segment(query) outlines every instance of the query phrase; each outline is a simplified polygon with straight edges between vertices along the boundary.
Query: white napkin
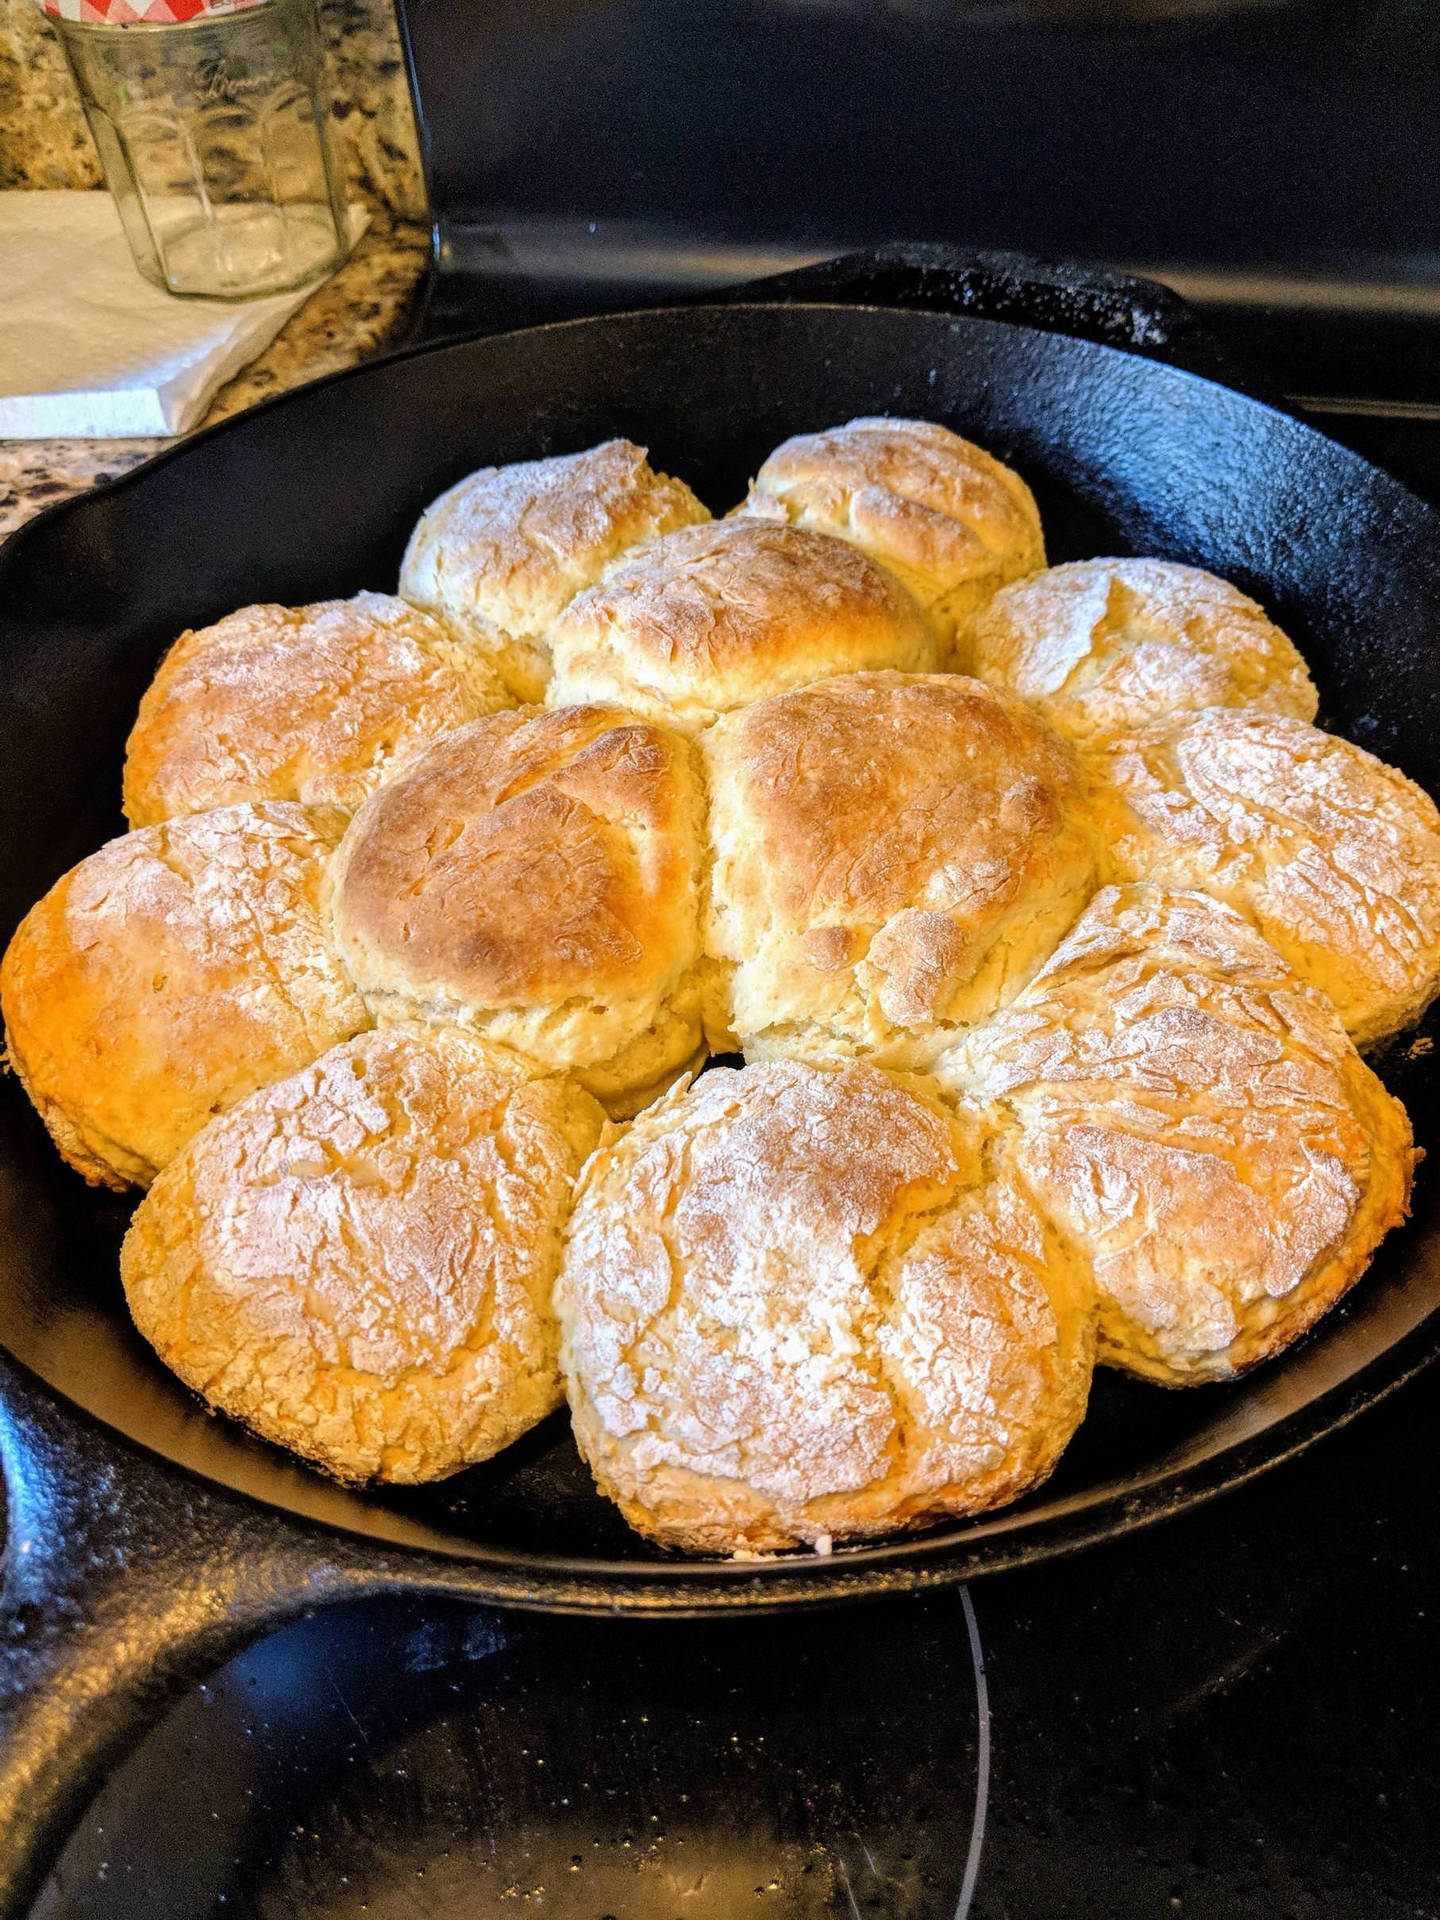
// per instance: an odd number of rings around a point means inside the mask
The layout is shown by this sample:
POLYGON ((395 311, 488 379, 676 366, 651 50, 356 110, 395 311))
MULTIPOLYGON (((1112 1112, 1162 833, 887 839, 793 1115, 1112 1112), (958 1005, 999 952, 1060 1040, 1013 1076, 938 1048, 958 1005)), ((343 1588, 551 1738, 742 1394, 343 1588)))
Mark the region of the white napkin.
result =
MULTIPOLYGON (((0 438, 178 436, 196 424, 218 387, 259 354, 317 285, 242 303, 174 297, 146 281, 136 269, 112 199, 105 191, 0 191, 0 438)), ((369 222, 364 209, 349 209, 352 242, 369 222)))

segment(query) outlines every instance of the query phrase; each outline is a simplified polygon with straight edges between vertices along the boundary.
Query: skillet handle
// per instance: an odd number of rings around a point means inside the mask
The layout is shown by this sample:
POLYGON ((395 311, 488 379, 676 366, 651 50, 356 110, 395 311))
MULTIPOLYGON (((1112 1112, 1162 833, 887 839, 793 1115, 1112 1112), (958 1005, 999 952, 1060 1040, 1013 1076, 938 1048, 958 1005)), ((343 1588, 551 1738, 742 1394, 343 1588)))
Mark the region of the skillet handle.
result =
POLYGON ((729 290, 723 298, 833 302, 938 311, 1013 322, 1048 331, 1061 332, 1152 358, 1262 398, 1255 380, 1214 337, 1187 302, 1162 283, 1070 262, 1048 262, 1005 251, 972 251, 941 243, 899 243, 846 255, 729 290))
POLYGON ((0 1452, 8 1499, 8 1535, 0 1603, 0 1920, 21 1920, 66 1835, 108 1770, 183 1687, 268 1628, 324 1604, 393 1585, 383 1561, 361 1565, 343 1541, 198 1482, 89 1424, 6 1358, 0 1356, 0 1452))

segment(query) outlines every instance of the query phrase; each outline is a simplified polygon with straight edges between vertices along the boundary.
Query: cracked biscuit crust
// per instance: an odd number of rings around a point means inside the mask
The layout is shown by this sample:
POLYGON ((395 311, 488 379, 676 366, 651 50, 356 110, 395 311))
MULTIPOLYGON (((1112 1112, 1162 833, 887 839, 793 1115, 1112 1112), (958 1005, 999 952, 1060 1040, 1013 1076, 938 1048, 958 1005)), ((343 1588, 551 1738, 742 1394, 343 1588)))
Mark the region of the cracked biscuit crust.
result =
POLYGON ((565 1080, 537 1078, 519 1058, 455 1030, 391 1028, 359 1036, 211 1122, 164 1171, 136 1213, 122 1252, 122 1276, 134 1321, 168 1366, 216 1407, 344 1481, 413 1482, 438 1479, 496 1453, 561 1403, 550 1295, 574 1178, 604 1124, 596 1103, 565 1080))
POLYGON ((241 609, 212 626, 183 634, 167 655, 144 697, 127 746, 124 792, 126 816, 136 827, 235 803, 271 799, 354 809, 392 772, 447 730, 511 704, 503 684, 487 664, 460 646, 437 620, 393 597, 364 592, 351 599, 293 608, 264 604, 241 609))
POLYGON ((1149 559, 1099 559, 1056 566, 1002 589, 979 616, 974 626, 974 670, 978 676, 1023 698, 1066 735, 1083 737, 1113 734, 1207 707, 1248 707, 1313 721, 1317 694, 1300 654, 1257 604, 1225 581, 1193 567, 1149 559))
POLYGON ((0 974, 9 1058, 63 1154, 92 1184, 147 1184, 209 1117, 371 1023, 363 1002, 345 977, 323 927, 320 885, 345 821, 340 813, 269 802, 231 807, 131 832, 96 851, 60 880, 23 920, 5 956, 0 974))
POLYGON ((686 483, 653 471, 643 449, 625 440, 613 440, 576 454, 483 469, 464 478, 430 505, 413 531, 402 565, 398 591, 405 599, 444 616, 495 667, 516 699, 539 701, 551 672, 547 631, 576 593, 594 584, 615 556, 639 541, 711 518, 686 483))
POLYGON ((666 1545, 713 1553, 867 1537, 1004 1504, 1047 1476, 1084 1413, 1093 1355, 1093 1301, 1087 1275, 1056 1241, 1002 1157, 994 1166, 973 1130, 927 1090, 857 1063, 830 1070, 784 1061, 713 1072, 648 1112, 591 1162, 581 1186, 555 1300, 562 1327, 562 1361, 578 1441, 601 1486, 638 1530, 666 1545))
POLYGON ((713 868, 705 947, 730 973, 730 1021, 748 1052, 816 1057, 859 1052, 889 1066, 924 1067, 951 1041, 954 1027, 987 1017, 1017 991, 1053 949, 1094 889, 1095 871, 1087 801, 1068 747, 1018 700, 964 677, 879 674, 838 678, 755 706, 718 724, 702 741, 710 777, 713 868))
POLYGON ((453 1021, 520 1050, 549 1068, 570 1069, 617 1112, 631 1109, 696 1057, 701 1040, 697 887, 703 807, 689 743, 614 707, 513 710, 455 731, 364 805, 346 834, 331 875, 333 927, 341 955, 377 1018, 453 1021))
POLYGON ((1440 810, 1418 786, 1356 745, 1287 716, 1213 709, 1113 739, 1091 755, 1111 878, 1199 888, 1243 912, 1300 976, 1329 995, 1358 1046, 1373 1044, 1415 1023, 1440 988, 1440 810))
POLYGON ((970 670, 969 631, 974 617, 1000 587, 1045 565, 1039 512, 1024 480, 990 454, 936 423, 888 418, 861 418, 835 429, 791 438, 765 460, 739 513, 824 531, 852 543, 897 575, 925 609, 951 655, 937 664, 970 670))
POLYGON ((853 547, 818 532, 732 519, 667 535, 628 553, 599 586, 574 600, 549 635, 555 670, 548 701, 613 700, 652 718, 694 730, 708 725, 721 713, 827 676, 874 668, 924 671, 941 665, 939 642, 912 596, 886 571, 853 547))
POLYGON ((1015 1161, 1042 1207, 1093 1266, 1099 1301, 1099 1359, 1161 1384, 1180 1385, 1237 1375, 1277 1352, 1313 1324, 1364 1271, 1382 1237, 1406 1215, 1415 1155, 1407 1114, 1357 1055, 1326 997, 1304 984, 1238 914, 1202 895, 1132 885, 1104 890, 1026 992, 994 1024, 970 1037, 937 1069, 943 1082, 974 1100, 998 1103, 1019 1131, 1015 1161))

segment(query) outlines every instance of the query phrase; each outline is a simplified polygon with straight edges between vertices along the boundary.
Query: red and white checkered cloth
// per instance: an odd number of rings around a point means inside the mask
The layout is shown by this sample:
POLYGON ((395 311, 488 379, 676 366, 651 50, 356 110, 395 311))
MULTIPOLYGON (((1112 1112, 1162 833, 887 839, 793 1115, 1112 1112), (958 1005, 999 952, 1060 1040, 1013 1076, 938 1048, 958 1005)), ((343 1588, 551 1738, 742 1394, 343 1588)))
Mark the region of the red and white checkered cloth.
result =
POLYGON ((85 24, 123 26, 140 23, 154 25, 181 24, 203 17, 232 14, 264 0, 40 0, 44 11, 52 17, 85 24))

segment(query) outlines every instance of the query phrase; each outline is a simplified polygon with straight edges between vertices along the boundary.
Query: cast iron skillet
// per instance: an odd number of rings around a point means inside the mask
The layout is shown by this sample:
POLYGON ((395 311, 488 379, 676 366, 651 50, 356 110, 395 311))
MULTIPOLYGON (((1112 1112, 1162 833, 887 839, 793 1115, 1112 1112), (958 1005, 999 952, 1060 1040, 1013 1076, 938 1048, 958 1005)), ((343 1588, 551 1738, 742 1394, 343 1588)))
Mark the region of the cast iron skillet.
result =
MULTIPOLYGON (((0 553, 0 938, 65 867, 117 830, 122 747, 141 691, 173 636, 250 600, 295 602, 393 584, 405 535, 424 504, 467 469, 630 435, 723 511, 767 450, 788 433, 881 411, 941 418, 1017 464, 1039 495, 1053 559, 1132 549, 1204 564, 1260 596, 1303 648, 1322 690, 1322 719, 1440 789, 1440 518, 1389 478, 1288 415, 1208 378, 1221 362, 1171 295, 1130 281, 1088 287, 1008 261, 961 261, 932 251, 841 263, 777 283, 762 299, 599 318, 444 346, 327 380, 231 421, 114 484, 39 517, 0 553)), ((1237 1385, 1169 1395, 1102 1374, 1090 1418, 1051 1484, 1015 1511, 896 1544, 757 1565, 666 1560, 637 1540, 591 1490, 559 1417, 490 1465, 429 1490, 365 1495, 339 1490, 201 1410, 132 1333, 117 1283, 116 1252, 129 1207, 66 1172, 12 1080, 0 1088, 0 1436, 10 1507, 0 1697, 9 1737, 0 1783, 0 1913, 16 1913, 86 1790, 171 1689, 264 1626, 322 1602, 404 1586, 558 1611, 734 1612, 922 1587, 1052 1555, 1151 1521, 1250 1477, 1352 1416, 1419 1368, 1440 1345, 1440 1237, 1433 1181, 1347 1305, 1282 1362, 1237 1385)), ((1427 1139, 1434 1137, 1430 1093, 1413 1047, 1381 1063, 1427 1139)))

